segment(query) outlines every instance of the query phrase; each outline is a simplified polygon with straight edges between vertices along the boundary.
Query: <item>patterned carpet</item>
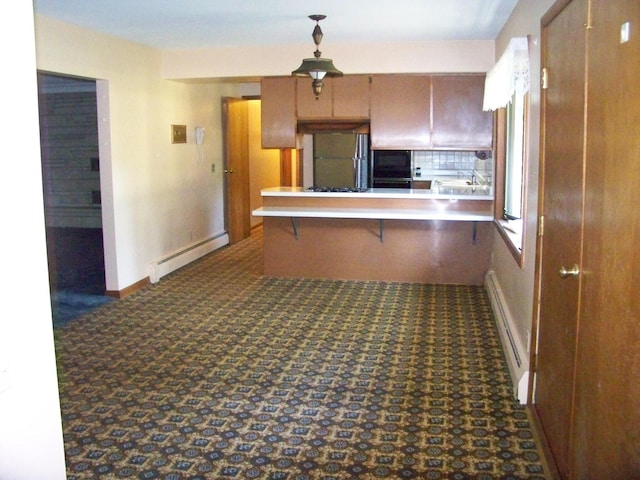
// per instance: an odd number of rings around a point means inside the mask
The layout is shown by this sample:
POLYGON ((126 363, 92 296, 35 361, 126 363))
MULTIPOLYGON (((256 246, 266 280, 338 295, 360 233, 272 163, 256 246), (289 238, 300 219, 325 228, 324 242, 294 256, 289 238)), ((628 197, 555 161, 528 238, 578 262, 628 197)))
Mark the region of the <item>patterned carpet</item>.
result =
POLYGON ((55 330, 68 478, 209 479, 370 479, 387 478, 454 479, 545 479, 544 468, 525 409, 515 401, 485 291, 479 287, 270 278, 261 275, 261 231, 249 239, 211 254, 131 296, 99 308, 55 330))

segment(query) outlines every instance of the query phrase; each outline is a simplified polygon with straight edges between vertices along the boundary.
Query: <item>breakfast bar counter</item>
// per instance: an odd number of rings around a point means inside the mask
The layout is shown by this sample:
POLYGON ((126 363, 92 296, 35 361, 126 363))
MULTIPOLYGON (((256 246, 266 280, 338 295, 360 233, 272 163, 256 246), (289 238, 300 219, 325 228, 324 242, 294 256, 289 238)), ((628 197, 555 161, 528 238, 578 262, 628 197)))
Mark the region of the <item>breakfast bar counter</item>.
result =
POLYGON ((279 187, 262 190, 263 206, 252 213, 264 218, 264 273, 269 276, 394 281, 430 283, 482 284, 488 266, 491 242, 493 214, 493 192, 487 186, 457 186, 424 190, 398 189, 369 189, 365 191, 314 191, 293 187, 279 187))

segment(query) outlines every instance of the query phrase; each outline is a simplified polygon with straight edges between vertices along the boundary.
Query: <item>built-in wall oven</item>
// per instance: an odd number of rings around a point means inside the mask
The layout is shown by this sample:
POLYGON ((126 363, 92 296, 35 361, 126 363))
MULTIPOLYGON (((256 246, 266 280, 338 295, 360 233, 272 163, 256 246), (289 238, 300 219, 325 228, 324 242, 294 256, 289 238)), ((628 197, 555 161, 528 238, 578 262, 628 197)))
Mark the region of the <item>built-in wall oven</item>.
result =
POLYGON ((371 152, 371 186, 375 188, 411 188, 412 177, 411 150, 375 150, 371 152))

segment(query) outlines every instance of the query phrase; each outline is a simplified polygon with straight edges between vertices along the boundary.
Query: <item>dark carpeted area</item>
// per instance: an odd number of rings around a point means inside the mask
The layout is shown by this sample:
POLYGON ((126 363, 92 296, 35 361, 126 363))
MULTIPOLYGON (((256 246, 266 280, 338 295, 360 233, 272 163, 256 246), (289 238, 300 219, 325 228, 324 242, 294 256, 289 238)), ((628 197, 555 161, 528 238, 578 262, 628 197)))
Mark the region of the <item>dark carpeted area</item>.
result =
POLYGON ((114 299, 106 296, 104 256, 102 229, 98 228, 60 228, 48 227, 46 231, 51 287, 51 302, 54 327, 58 327, 114 299))
POLYGON ((271 278, 262 276, 261 234, 258 230, 250 239, 211 254, 131 296, 99 308, 55 330, 68 478, 205 479, 345 479, 408 478, 431 479, 546 479, 540 453, 525 408, 516 402, 485 291, 481 287, 271 278))

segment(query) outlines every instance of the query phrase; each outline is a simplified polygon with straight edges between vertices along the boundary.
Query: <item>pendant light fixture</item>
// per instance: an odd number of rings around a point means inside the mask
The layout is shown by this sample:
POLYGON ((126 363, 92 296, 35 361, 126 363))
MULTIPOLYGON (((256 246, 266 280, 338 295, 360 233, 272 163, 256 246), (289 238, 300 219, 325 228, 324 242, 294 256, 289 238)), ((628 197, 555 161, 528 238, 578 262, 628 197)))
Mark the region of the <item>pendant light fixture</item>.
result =
POLYGON ((339 71, 333 64, 333 60, 329 59, 321 58, 321 53, 318 48, 323 37, 322 31, 319 25, 319 21, 325 19, 326 15, 310 15, 309 18, 317 23, 311 35, 317 48, 314 53, 314 58, 308 58, 304 59, 300 67, 292 72, 292 75, 297 76, 304 77, 308 75, 312 78, 312 88, 317 100, 322 90, 324 77, 336 77, 343 76, 343 72, 339 71))

